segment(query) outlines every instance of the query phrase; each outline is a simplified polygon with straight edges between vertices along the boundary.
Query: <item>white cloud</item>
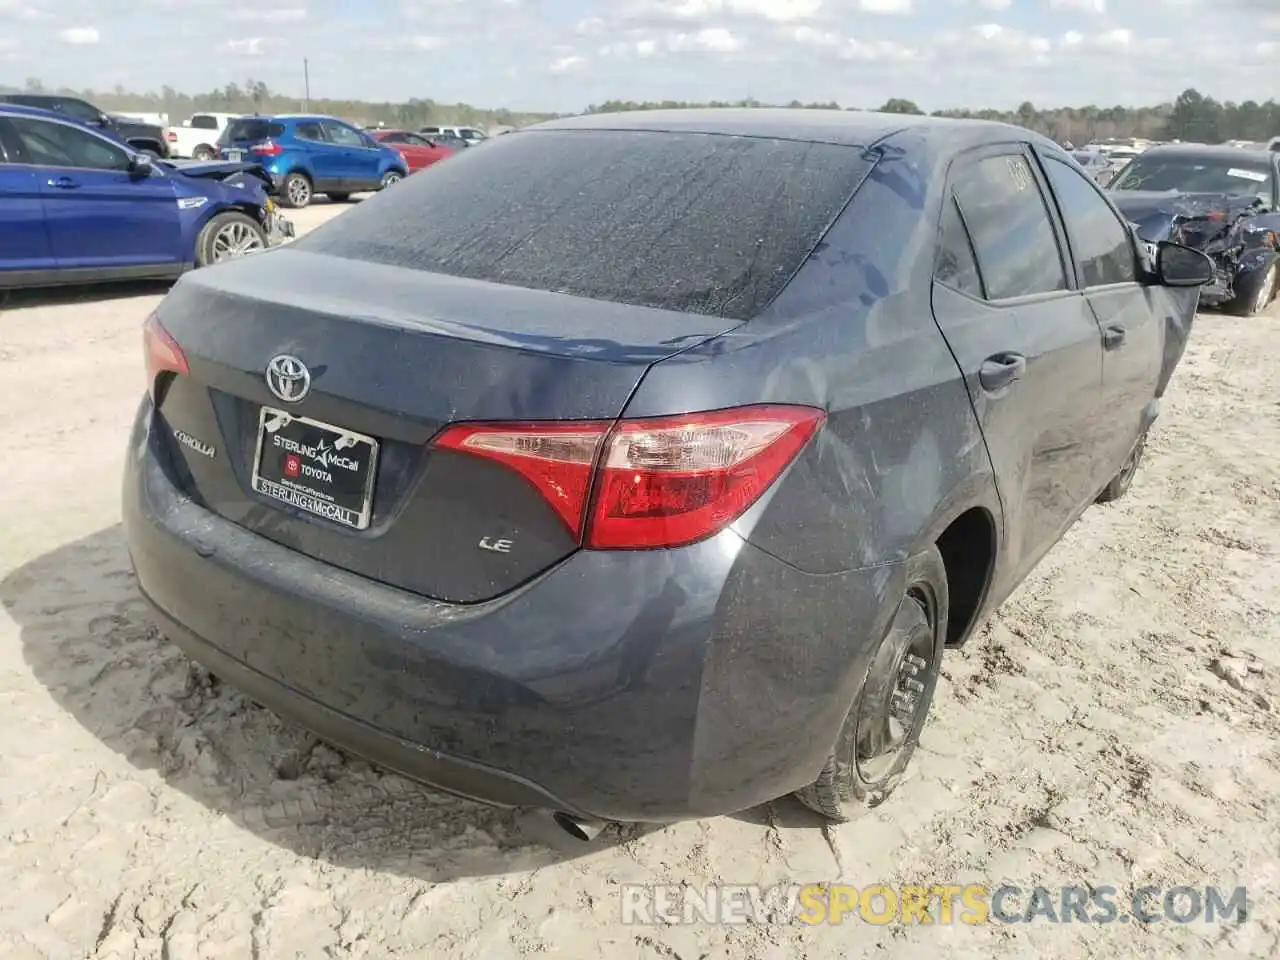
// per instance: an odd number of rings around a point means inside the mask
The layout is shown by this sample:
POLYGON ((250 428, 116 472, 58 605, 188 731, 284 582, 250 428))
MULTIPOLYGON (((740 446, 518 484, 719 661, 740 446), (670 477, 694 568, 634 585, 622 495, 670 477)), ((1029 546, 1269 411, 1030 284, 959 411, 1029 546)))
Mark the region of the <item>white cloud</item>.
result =
POLYGON ((734 52, 743 49, 744 42, 725 27, 708 27, 692 33, 676 33, 667 38, 667 48, 673 51, 700 51, 722 53, 734 52))
POLYGON ((1107 13, 1107 0, 1051 0, 1051 8, 1058 10, 1083 13, 1102 14, 1107 13))
POLYGON ((549 72, 556 74, 566 73, 580 68, 585 65, 586 59, 579 55, 567 55, 554 60, 548 67, 549 72))
POLYGON ((777 22, 788 22, 811 18, 823 8, 823 0, 638 0, 624 9, 623 17, 630 20, 645 20, 704 21, 727 16, 754 18, 777 22))
POLYGON ((818 47, 838 47, 841 42, 841 37, 836 32, 807 25, 800 25, 788 29, 784 32, 785 36, 799 44, 818 47))
POLYGON ((921 50, 889 40, 861 41, 855 38, 850 38, 837 50, 842 59, 867 63, 906 63, 922 59, 924 55, 921 50))
POLYGON ((227 11, 227 19, 242 22, 281 23, 297 23, 307 19, 308 11, 306 7, 289 7, 283 8, 266 7, 262 8, 240 8, 227 11))
POLYGON ((910 14, 913 9, 913 0, 859 0, 858 7, 861 11, 873 14, 901 16, 910 14))
POLYGON ((99 43, 100 35, 97 27, 72 27, 60 31, 59 38, 65 43, 75 45, 91 45, 99 43))
POLYGON ((264 56, 266 52, 265 45, 265 38, 260 37, 227 40, 220 46, 219 52, 235 56, 256 57, 264 56))

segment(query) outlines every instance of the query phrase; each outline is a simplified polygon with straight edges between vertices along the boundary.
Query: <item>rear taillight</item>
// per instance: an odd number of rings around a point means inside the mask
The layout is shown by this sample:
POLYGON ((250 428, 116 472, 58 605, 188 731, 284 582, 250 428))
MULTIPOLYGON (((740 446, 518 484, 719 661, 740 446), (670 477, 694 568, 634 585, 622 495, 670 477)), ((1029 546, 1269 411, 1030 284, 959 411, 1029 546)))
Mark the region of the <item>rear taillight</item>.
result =
POLYGON ((269 140, 262 143, 256 144, 249 148, 252 153, 264 156, 277 156, 282 153, 283 148, 278 143, 269 140))
POLYGON ((143 329, 144 351, 148 390, 154 398, 157 379, 161 374, 168 373, 185 375, 189 373, 188 363, 181 348, 159 321, 157 315, 153 313, 145 321, 143 329))
POLYGON ((584 546, 595 549, 631 549, 675 547, 710 537, 740 517, 773 483, 824 421, 823 411, 806 406, 762 405, 681 416, 617 422, 460 424, 446 429, 434 445, 483 457, 517 471, 539 491, 584 546))
POLYGON ((175 143, 179 140, 176 132, 170 130, 165 132, 166 140, 171 143, 175 143))

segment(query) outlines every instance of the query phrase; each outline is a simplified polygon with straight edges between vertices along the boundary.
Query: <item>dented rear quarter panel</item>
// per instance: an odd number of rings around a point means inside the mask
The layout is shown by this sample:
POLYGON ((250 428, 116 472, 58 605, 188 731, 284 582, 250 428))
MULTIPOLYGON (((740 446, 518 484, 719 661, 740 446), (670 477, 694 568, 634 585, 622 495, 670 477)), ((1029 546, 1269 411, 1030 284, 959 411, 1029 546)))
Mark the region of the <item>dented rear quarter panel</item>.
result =
POLYGON ((625 414, 638 417, 759 402, 809 404, 827 411, 827 424, 779 482, 734 525, 737 531, 760 549, 810 574, 831 574, 902 561, 931 544, 954 517, 974 505, 987 509, 999 529, 1001 514, 990 460, 961 374, 931 314, 931 282, 946 163, 957 144, 931 136, 891 137, 877 148, 883 154, 849 204, 785 290, 763 314, 743 326, 659 364, 646 375, 625 414), (706 376, 690 375, 701 366, 706 376))

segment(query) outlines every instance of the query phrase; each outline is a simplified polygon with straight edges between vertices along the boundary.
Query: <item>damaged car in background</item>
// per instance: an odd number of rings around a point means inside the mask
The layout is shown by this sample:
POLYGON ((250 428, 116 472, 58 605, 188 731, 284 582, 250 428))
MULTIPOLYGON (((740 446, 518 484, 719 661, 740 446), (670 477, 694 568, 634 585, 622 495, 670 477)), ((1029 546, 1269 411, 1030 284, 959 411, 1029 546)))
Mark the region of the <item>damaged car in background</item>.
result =
POLYGON ((1110 185, 1111 197, 1150 248, 1167 239, 1208 253, 1216 268, 1215 280, 1201 291, 1201 302, 1244 317, 1262 313, 1277 296, 1278 254, 1280 227, 1280 153, 1223 146, 1170 145, 1152 148, 1126 165, 1110 185))
POLYGON ((178 164, 159 160, 53 112, 35 108, 0 104, 0 275, 0 289, 121 280, 172 279, 194 267, 202 267, 267 249, 293 236, 294 226, 278 212, 269 194, 271 178, 259 164, 227 162, 178 164))

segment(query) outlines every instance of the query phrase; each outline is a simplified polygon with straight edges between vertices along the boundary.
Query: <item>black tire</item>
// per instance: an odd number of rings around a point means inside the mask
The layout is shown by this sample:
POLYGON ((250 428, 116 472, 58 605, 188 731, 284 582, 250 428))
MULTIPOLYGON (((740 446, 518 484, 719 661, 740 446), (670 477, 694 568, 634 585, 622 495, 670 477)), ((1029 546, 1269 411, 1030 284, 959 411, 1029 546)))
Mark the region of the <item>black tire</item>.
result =
POLYGON ((349 202, 351 194, 347 193, 335 193, 331 192, 326 195, 331 202, 338 203, 344 203, 349 202))
POLYGON ((196 241, 196 265, 201 268, 250 252, 246 249, 242 253, 230 257, 221 255, 216 246, 221 235, 238 234, 246 237, 251 236, 256 240, 256 245, 251 249, 258 250, 267 249, 267 235, 261 224, 246 214, 233 211, 229 211, 215 215, 201 230, 196 241))
POLYGON ((1235 297, 1223 305, 1224 312, 1243 317, 1251 317, 1262 313, 1275 300, 1280 287, 1280 257, 1273 254, 1268 261, 1236 280, 1235 297))
POLYGON ((1108 503, 1119 499, 1127 493, 1137 472, 1145 451, 1147 437, 1145 432, 1138 439, 1119 473, 1106 486, 1096 499, 1096 503, 1108 503))
POLYGON ((314 198, 314 191, 312 182, 305 174, 296 171, 288 174, 280 184, 279 195, 282 206, 293 209, 300 209, 309 205, 314 198))
POLYGON ((397 170, 388 170, 382 177, 379 188, 380 190, 385 189, 402 181, 405 177, 404 172, 397 170))
POLYGON ((210 161, 216 158, 216 152, 214 148, 205 144, 200 144, 192 151, 192 159, 198 161, 210 161))
MULTIPOLYGON (((889 629, 873 652, 870 664, 833 749, 814 783, 795 793, 803 804, 835 823, 854 819, 860 812, 883 802, 896 789, 915 752, 936 688, 947 632, 949 597, 945 566, 936 545, 908 562, 905 593, 889 629), (909 723, 897 723, 902 736, 892 742, 892 753, 862 757, 866 742, 860 742, 872 729, 868 715, 883 713, 885 717, 902 717, 897 708, 903 698, 910 699, 909 723), (869 767, 872 760, 882 765, 878 771, 869 767)), ((892 732, 891 721, 885 720, 884 732, 892 732)))

